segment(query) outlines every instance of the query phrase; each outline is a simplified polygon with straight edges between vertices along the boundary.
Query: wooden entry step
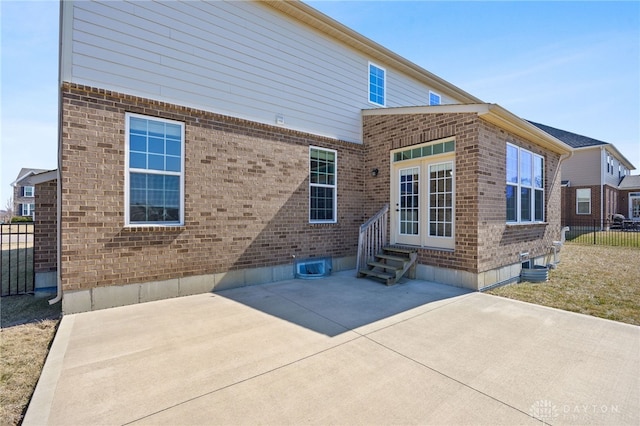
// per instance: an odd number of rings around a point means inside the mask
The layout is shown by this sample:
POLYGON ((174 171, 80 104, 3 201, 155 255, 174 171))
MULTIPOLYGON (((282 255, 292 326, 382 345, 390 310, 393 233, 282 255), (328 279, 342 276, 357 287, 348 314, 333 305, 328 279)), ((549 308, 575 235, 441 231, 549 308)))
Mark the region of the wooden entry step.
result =
POLYGON ((381 252, 377 253, 374 260, 367 262, 366 268, 361 268, 358 272, 358 277, 367 277, 382 280, 387 286, 395 284, 408 272, 408 277, 414 279, 417 256, 417 250, 412 248, 388 246, 382 248, 381 252))

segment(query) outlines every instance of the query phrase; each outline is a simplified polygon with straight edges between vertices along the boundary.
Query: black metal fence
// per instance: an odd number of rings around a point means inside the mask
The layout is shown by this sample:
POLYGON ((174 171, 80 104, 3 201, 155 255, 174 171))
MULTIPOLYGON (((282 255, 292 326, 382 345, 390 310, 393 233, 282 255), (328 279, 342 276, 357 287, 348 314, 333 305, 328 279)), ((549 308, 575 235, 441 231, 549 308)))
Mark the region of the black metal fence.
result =
POLYGON ((25 223, 0 224, 1 250, 0 264, 1 278, 1 287, 0 296, 6 296, 31 293, 34 293, 34 223, 25 223))
POLYGON ((640 248, 640 222, 636 222, 627 220, 622 221, 606 220, 602 221, 589 219, 587 220, 574 220, 570 222, 563 223, 563 226, 568 226, 570 230, 566 234, 567 241, 583 244, 634 247, 640 248))

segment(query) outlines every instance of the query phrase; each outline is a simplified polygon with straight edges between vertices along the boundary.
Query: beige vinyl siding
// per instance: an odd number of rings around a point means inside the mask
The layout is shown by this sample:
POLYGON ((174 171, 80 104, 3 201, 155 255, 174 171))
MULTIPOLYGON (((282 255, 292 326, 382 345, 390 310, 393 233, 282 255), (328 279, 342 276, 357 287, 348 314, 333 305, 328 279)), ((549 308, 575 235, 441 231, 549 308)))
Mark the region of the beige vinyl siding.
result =
POLYGON ((605 149, 603 152, 603 165, 604 179, 604 183, 612 186, 617 187, 620 181, 619 172, 619 167, 621 163, 615 156, 614 154, 610 152, 605 149), (612 173, 609 173, 607 169, 607 155, 611 156, 612 162, 612 166, 613 168, 612 173))
MULTIPOLYGON (((368 99, 368 57, 263 5, 252 2, 111 2, 92 2, 78 1, 73 4, 73 20, 65 7, 63 30, 71 34, 62 39, 73 41, 70 50, 63 50, 63 62, 63 80, 208 110, 264 123, 275 124, 278 113, 284 117, 285 127, 360 143, 360 110, 371 108, 368 99)), ((430 88, 398 72, 387 64, 381 63, 387 70, 386 106, 427 105, 430 88)), ((443 103, 456 103, 451 99, 443 98, 443 103)))
POLYGON ((601 149, 598 147, 584 150, 576 150, 573 155, 562 163, 562 180, 569 180, 572 186, 601 185, 601 172, 606 172, 606 154, 604 158, 604 163, 601 162, 601 149))

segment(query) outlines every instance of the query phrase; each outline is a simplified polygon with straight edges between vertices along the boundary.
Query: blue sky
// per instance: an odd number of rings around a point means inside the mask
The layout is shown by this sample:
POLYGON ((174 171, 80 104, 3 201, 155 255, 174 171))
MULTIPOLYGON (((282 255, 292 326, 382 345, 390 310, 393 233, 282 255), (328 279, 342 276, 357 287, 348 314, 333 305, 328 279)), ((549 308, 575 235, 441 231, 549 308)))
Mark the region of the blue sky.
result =
MULTIPOLYGON (((311 5, 326 14, 486 102, 497 103, 523 118, 613 143, 636 167, 640 169, 640 2, 531 2, 341 1, 309 1, 311 5)), ((57 168, 58 1, 0 1, 2 37, 1 52, 1 165, 0 208, 4 208, 11 191, 9 184, 15 179, 21 167, 57 168)))

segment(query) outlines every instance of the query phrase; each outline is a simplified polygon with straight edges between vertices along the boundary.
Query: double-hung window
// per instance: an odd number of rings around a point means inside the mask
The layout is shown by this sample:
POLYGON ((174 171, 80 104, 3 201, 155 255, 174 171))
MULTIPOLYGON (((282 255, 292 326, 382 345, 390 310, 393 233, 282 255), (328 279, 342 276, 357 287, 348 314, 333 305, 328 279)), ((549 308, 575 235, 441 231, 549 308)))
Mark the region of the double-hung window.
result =
POLYGON ((134 114, 126 114, 126 153, 125 194, 126 206, 125 219, 126 225, 180 225, 184 223, 184 123, 134 114))
POLYGON ((582 188, 580 189, 576 189, 576 213, 580 215, 587 215, 591 214, 591 188, 582 188))
POLYGON ((34 187, 32 186, 24 186, 22 189, 23 194, 21 194, 25 197, 34 197, 34 187))
POLYGON ((19 204, 19 212, 20 216, 31 216, 34 214, 35 210, 35 204, 33 203, 27 203, 23 204, 19 204))
POLYGON ((512 144, 507 144, 506 167, 506 210, 507 222, 544 222, 544 158, 512 144))
POLYGON ((310 198, 309 203, 309 221, 312 223, 335 223, 337 219, 337 152, 334 150, 324 149, 315 147, 310 147, 310 159, 309 194, 310 198))
POLYGON ((386 73, 385 69, 378 66, 372 63, 369 63, 369 102, 381 106, 385 106, 385 99, 386 95, 385 91, 386 81, 386 73))

